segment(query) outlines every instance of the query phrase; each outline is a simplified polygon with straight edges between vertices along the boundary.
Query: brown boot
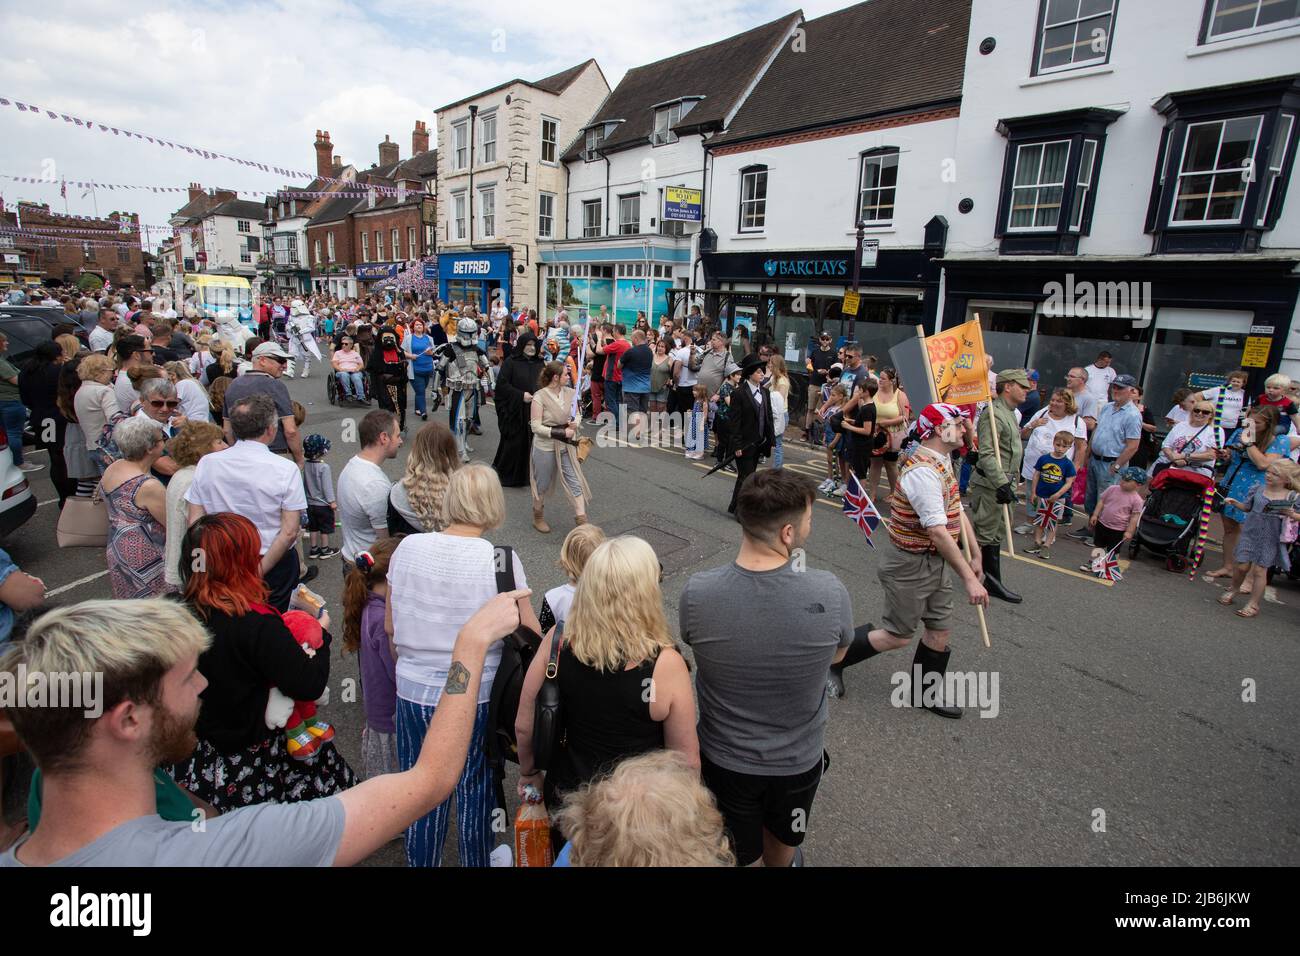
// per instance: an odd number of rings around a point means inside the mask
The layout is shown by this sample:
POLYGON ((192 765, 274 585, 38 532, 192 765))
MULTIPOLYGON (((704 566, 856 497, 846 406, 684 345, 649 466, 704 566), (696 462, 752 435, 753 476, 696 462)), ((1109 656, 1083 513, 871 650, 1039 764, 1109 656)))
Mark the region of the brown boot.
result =
POLYGON ((541 533, 550 533, 551 529, 544 519, 544 512, 543 508, 535 506, 533 509, 533 527, 541 533))

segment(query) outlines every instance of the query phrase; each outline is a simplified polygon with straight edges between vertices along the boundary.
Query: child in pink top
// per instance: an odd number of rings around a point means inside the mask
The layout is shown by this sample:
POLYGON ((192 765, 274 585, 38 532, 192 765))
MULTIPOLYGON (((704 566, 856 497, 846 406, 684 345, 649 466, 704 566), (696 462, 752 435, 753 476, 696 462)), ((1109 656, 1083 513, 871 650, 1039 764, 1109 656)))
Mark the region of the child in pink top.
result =
POLYGON ((1147 477, 1142 469, 1130 466, 1120 472, 1120 481, 1103 491, 1088 524, 1094 533, 1094 547, 1103 549, 1108 552, 1121 542, 1131 540, 1136 530, 1143 505, 1143 499, 1137 489, 1146 483, 1147 477))

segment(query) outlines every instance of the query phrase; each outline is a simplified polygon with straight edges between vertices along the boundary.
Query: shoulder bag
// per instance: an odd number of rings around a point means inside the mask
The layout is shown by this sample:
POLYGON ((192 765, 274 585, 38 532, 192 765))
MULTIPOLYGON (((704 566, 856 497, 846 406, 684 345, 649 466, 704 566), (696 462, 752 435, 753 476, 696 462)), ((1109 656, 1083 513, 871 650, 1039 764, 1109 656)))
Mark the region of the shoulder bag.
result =
POLYGON ((102 495, 102 484, 98 484, 90 498, 68 497, 65 502, 58 519, 56 531, 57 544, 60 548, 75 547, 88 547, 103 548, 107 545, 110 525, 107 507, 102 495))
POLYGON ((533 731, 533 746, 534 770, 548 770, 562 742, 561 724, 562 720, 562 709, 558 679, 558 664, 563 642, 563 622, 557 622, 545 670, 545 676, 536 698, 533 731))

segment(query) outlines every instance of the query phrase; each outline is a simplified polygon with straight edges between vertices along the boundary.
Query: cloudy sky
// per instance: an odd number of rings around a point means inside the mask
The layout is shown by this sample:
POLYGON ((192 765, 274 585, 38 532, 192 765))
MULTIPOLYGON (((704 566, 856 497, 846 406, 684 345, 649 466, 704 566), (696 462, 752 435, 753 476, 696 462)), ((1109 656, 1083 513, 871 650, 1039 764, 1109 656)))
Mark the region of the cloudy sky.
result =
MULTIPOLYGON (((845 0, 709 0, 547 0, 369 0, 250 0, 246 2, 153 2, 143 9, 114 0, 43 0, 35 4, 0 3, 0 34, 11 39, 0 62, 0 96, 142 133, 292 169, 313 170, 315 129, 328 129, 337 154, 362 169, 377 162, 377 145, 388 133, 408 157, 414 120, 424 119, 432 130, 435 108, 515 77, 538 79, 594 56, 613 88, 627 69, 732 35, 801 8, 809 18, 849 5, 845 0)), ((53 184, 24 184, 0 177, 4 201, 45 201, 62 212, 58 179, 180 187, 192 182, 243 190, 273 190, 286 184, 281 177, 220 160, 209 160, 0 106, 0 175, 54 177, 53 184)), ((66 205, 73 215, 137 210, 147 224, 164 224, 184 195, 114 190, 87 195, 69 186, 66 205)))

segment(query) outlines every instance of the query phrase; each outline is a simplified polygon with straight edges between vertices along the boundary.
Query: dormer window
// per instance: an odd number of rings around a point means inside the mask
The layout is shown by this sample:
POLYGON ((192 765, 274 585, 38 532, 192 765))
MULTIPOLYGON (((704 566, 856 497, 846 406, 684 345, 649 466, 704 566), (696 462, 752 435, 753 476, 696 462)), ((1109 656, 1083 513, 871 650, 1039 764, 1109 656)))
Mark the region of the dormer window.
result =
POLYGON ((679 138, 673 129, 691 110, 699 101, 698 97, 686 98, 670 103, 661 105, 655 108, 655 122, 654 129, 651 139, 652 145, 657 146, 677 142, 679 138))
POLYGON ((585 137, 585 145, 584 158, 588 161, 594 161, 597 157, 597 151, 603 143, 604 139, 604 125, 589 128, 586 132, 585 137))

